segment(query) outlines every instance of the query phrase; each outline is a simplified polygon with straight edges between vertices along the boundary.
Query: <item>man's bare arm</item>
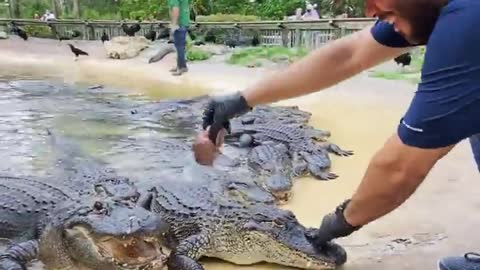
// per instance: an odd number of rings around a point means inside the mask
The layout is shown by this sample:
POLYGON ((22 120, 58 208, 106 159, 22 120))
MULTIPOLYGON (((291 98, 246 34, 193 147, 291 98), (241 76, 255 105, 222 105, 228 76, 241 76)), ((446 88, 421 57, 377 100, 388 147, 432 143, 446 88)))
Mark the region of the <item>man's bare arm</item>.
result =
POLYGON ((348 223, 354 226, 364 225, 390 212, 398 207, 412 195, 425 178, 433 166, 454 147, 454 145, 442 148, 432 149, 423 149, 410 146, 403 144, 399 137, 395 133, 386 143, 383 148, 376 153, 369 165, 361 183, 344 212, 345 218, 348 223))
POLYGON ((171 15, 171 21, 172 25, 178 25, 179 21, 178 23, 179 13, 180 15, 180 10, 178 6, 176 6, 172 8, 171 15))
POLYGON ((327 88, 341 81, 349 78, 367 69, 403 53, 407 49, 386 47, 377 42, 373 37, 369 27, 353 34, 331 42, 323 47, 315 51, 303 59, 291 65, 288 69, 278 72, 243 91, 243 95, 251 107, 261 104, 270 103, 311 93, 327 88))

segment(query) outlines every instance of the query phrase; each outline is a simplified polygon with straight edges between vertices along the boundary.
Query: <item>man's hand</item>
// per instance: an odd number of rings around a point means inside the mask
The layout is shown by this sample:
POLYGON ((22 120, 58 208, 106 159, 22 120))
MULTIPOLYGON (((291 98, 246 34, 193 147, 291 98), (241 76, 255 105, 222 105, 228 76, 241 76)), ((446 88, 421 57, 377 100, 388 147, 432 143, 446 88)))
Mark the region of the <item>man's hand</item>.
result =
POLYGON ((241 93, 237 91, 237 93, 230 95, 219 97, 212 98, 204 111, 203 120, 203 127, 204 131, 209 126, 208 138, 215 144, 219 131, 224 128, 230 133, 230 124, 229 120, 233 118, 241 115, 246 113, 252 109, 247 102, 241 93))
POLYGON ((327 215, 323 218, 322 223, 319 229, 313 232, 310 231, 307 237, 313 244, 316 248, 320 249, 328 242, 336 238, 347 236, 357 230, 361 228, 361 226, 354 227, 347 222, 344 215, 344 211, 350 200, 346 200, 346 201, 339 205, 334 212, 327 215))

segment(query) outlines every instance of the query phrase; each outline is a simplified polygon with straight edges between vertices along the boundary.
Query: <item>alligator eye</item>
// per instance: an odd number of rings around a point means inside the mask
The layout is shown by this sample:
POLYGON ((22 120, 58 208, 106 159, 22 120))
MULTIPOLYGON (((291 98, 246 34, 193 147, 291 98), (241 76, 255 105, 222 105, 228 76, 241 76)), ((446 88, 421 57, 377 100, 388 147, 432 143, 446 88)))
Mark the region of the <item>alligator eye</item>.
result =
POLYGON ((276 226, 280 227, 284 227, 286 225, 278 220, 273 220, 273 222, 276 226))

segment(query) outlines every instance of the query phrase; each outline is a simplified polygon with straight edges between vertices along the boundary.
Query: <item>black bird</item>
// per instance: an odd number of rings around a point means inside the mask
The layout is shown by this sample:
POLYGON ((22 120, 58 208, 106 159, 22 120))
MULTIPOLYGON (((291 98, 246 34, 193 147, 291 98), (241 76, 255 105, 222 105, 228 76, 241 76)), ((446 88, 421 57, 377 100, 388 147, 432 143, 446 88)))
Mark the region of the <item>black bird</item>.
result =
POLYGON ((25 30, 16 25, 16 23, 12 21, 11 24, 12 27, 11 32, 17 35, 22 38, 22 39, 26 41, 28 40, 28 36, 25 30))
POLYGON ((196 40, 194 41, 193 42, 193 43, 195 46, 206 45, 204 41, 200 40, 196 40))
POLYGON ((126 35, 129 36, 135 36, 135 33, 139 31, 140 31, 141 27, 139 23, 136 23, 130 26, 130 27, 124 23, 123 22, 121 26, 126 35))
POLYGON ((256 34, 255 34, 252 39, 251 43, 252 47, 253 45, 254 47, 259 45, 260 44, 260 40, 258 35, 256 34))
POLYGON ((412 58, 410 52, 408 52, 394 58, 394 62, 395 61, 397 65, 402 65, 402 67, 410 65, 412 58))
POLYGON ((157 39, 159 40, 162 39, 166 39, 170 38, 170 32, 167 28, 162 25, 160 25, 160 27, 157 39))
POLYGON ((145 34, 145 38, 152 41, 153 43, 156 39, 157 34, 153 29, 153 25, 151 25, 151 27, 149 31, 145 34))
POLYGON ((103 33, 101 37, 102 44, 103 43, 106 41, 109 41, 109 36, 107 35, 105 31, 103 31, 103 33))
POLYGON ((76 59, 75 57, 75 61, 76 61, 79 55, 84 55, 88 56, 88 53, 79 49, 75 47, 71 44, 68 44, 72 52, 73 54, 74 52, 76 59))
POLYGON ((216 43, 216 37, 212 31, 207 31, 207 32, 204 39, 206 41, 204 42, 212 43, 216 43))
POLYGON ((230 48, 235 48, 238 44, 238 42, 232 38, 229 38, 225 40, 225 45, 230 48))
POLYGON ((71 36, 73 38, 79 37, 83 34, 78 30, 73 30, 71 36))

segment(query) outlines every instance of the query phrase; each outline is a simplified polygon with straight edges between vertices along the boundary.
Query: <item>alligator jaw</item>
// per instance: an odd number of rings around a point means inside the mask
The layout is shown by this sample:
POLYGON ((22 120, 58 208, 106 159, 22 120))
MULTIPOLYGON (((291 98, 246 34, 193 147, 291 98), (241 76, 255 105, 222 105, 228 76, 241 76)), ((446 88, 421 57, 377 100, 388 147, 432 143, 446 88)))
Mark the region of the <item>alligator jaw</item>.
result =
POLYGON ((115 267, 115 269, 152 269, 159 270, 164 268, 167 259, 167 255, 163 251, 155 235, 130 235, 121 237, 117 235, 115 236, 104 235, 100 236, 95 236, 85 228, 81 226, 77 226, 66 230, 67 237, 77 239, 81 238, 84 246, 90 245, 90 249, 96 254, 96 260, 100 260, 104 263, 115 267))

